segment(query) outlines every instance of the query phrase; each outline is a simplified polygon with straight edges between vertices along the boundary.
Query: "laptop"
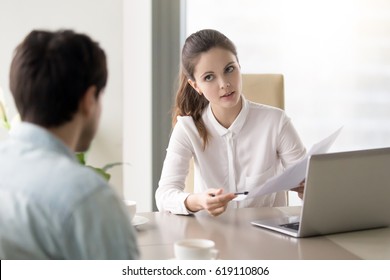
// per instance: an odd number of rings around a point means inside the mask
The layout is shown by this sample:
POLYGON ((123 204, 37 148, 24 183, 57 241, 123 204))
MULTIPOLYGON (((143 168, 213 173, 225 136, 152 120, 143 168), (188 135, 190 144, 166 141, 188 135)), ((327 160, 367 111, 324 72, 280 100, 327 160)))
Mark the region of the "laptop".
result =
POLYGON ((305 189, 302 208, 300 216, 285 217, 265 220, 256 220, 250 223, 257 226, 280 232, 295 237, 306 237, 384 227, 390 226, 390 148, 384 148, 313 155, 308 160, 305 189))

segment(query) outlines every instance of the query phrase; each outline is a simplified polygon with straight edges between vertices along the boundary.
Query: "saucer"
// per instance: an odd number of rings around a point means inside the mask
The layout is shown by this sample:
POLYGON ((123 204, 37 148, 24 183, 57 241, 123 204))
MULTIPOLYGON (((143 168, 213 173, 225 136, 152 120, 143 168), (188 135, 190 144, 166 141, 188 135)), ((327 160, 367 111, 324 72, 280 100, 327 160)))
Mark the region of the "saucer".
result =
POLYGON ((146 223, 149 222, 149 219, 145 217, 141 216, 139 216, 135 215, 132 221, 132 225, 134 226, 138 226, 146 223))

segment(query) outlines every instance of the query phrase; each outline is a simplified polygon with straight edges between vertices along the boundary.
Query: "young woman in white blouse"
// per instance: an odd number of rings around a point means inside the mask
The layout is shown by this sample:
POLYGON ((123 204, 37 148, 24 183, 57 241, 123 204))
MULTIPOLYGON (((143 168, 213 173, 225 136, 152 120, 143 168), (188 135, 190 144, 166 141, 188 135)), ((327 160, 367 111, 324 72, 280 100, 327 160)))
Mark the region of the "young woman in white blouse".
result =
POLYGON ((239 202, 233 201, 236 192, 249 191, 305 156, 305 149, 296 131, 283 110, 247 101, 242 92, 240 67, 235 46, 226 36, 215 30, 206 29, 194 33, 186 39, 182 52, 182 62, 180 74, 180 84, 177 93, 173 115, 173 128, 158 188, 156 192, 156 203, 160 211, 167 211, 177 214, 188 214, 204 210, 215 216, 224 212, 227 207, 251 207, 274 206, 276 193, 245 200, 239 202), (195 166, 194 193, 184 192, 186 178, 191 158, 193 157, 195 166))

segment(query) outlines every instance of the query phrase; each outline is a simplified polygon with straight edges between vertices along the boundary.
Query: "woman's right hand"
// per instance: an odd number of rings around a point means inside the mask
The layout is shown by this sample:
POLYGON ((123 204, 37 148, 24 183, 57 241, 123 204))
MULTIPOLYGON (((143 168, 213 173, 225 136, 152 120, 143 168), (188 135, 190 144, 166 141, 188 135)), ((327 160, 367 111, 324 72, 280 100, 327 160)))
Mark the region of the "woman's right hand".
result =
POLYGON ((227 204, 237 196, 233 193, 223 193, 223 188, 217 189, 208 189, 205 193, 201 193, 193 194, 189 195, 185 201, 185 204, 188 210, 192 212, 196 212, 202 210, 206 210, 209 214, 213 216, 217 216, 223 213, 226 210, 227 204))

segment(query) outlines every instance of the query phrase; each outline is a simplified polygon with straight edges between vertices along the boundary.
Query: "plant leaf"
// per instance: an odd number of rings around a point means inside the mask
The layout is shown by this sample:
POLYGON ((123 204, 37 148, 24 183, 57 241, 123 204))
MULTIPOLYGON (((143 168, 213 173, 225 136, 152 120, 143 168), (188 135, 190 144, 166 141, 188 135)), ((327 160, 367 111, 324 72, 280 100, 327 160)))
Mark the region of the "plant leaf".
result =
POLYGON ((82 165, 86 165, 85 157, 85 153, 84 152, 80 152, 75 154, 77 159, 78 159, 78 160, 82 165))
POLYGON ((9 130, 10 128, 10 124, 9 124, 6 112, 5 107, 1 101, 0 99, 0 115, 1 127, 2 125, 5 129, 9 130))
POLYGON ((104 171, 106 171, 116 166, 123 165, 130 165, 129 163, 117 162, 113 163, 107 164, 101 168, 104 171))
POLYGON ((92 169, 99 174, 108 182, 110 179, 111 175, 104 171, 103 169, 94 167, 92 166, 86 166, 92 169))

